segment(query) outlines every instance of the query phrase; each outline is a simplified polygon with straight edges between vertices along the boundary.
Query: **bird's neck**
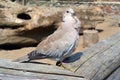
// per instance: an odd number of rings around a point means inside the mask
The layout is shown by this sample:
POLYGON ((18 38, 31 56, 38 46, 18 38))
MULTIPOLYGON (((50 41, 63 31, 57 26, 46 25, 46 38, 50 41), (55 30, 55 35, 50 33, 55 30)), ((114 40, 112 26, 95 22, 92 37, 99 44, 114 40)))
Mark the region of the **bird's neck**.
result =
POLYGON ((66 23, 66 22, 73 21, 73 17, 70 15, 66 15, 68 16, 63 16, 63 20, 62 21, 66 23))
POLYGON ((79 34, 79 28, 76 28, 71 25, 73 24, 62 24, 62 26, 57 29, 60 29, 67 32, 74 32, 78 34, 79 34), (65 26, 64 27, 64 25, 65 25, 65 26))

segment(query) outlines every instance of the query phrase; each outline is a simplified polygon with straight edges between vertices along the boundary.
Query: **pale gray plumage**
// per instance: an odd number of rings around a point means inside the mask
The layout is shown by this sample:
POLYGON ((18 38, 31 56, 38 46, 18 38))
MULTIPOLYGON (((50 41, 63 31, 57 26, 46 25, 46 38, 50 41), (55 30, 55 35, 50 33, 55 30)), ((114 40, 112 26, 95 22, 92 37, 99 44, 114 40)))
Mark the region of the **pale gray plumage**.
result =
POLYGON ((80 26, 81 24, 79 20, 75 15, 75 13, 73 9, 72 8, 68 8, 63 14, 63 19, 61 20, 63 20, 60 26, 54 33, 49 36, 44 40, 38 44, 37 49, 33 51, 27 55, 23 57, 16 60, 14 61, 23 62, 28 61, 36 59, 41 59, 48 58, 57 60, 58 62, 62 62, 65 58, 69 57, 71 54, 76 48, 78 44, 79 38, 79 32, 80 26))

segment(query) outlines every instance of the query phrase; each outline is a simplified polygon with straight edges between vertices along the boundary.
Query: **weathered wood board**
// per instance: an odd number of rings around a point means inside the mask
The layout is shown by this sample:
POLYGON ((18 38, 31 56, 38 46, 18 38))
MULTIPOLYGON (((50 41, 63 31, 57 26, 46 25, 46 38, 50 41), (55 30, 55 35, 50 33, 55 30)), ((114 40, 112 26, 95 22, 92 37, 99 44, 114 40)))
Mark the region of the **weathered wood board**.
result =
POLYGON ((120 66, 116 71, 111 74, 106 80, 120 80, 120 66))
POLYGON ((14 79, 12 80, 16 80, 13 78, 18 77, 22 79, 22 78, 35 79, 42 79, 46 80, 51 79, 51 80, 55 79, 59 80, 63 79, 70 80, 87 80, 74 73, 63 69, 55 66, 49 65, 38 64, 28 63, 22 63, 14 62, 6 60, 0 60, 0 79, 5 80, 3 79, 7 80, 4 78, 8 78, 5 76, 9 76, 7 77, 12 78, 14 79))
MULTIPOLYGON (((120 67, 120 33, 118 33, 106 39, 101 41, 85 50, 80 52, 79 51, 79 55, 81 53, 80 57, 79 57, 80 59, 75 61, 75 62, 70 63, 66 65, 63 65, 69 68, 70 69, 71 69, 76 73, 89 79, 94 80, 102 80, 106 78, 106 76, 110 75, 112 71, 113 72, 119 65, 120 67)), ((69 58, 73 58, 72 56, 69 58)), ((74 54, 77 55, 78 53, 74 54)), ((75 59, 75 56, 74 57, 75 59)))

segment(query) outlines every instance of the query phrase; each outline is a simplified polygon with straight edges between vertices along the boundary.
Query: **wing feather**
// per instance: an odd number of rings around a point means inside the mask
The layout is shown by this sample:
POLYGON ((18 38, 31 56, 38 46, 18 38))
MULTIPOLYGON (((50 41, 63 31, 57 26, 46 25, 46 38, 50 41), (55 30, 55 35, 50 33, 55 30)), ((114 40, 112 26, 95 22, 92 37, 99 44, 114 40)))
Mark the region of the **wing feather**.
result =
POLYGON ((37 46, 37 50, 41 50, 42 53, 50 57, 56 58, 59 57, 57 58, 62 57, 69 54, 71 52, 72 54, 72 50, 73 51, 75 47, 76 37, 73 33, 69 31, 70 32, 66 31, 62 31, 64 30, 57 32, 56 32, 50 36, 42 42, 37 46))

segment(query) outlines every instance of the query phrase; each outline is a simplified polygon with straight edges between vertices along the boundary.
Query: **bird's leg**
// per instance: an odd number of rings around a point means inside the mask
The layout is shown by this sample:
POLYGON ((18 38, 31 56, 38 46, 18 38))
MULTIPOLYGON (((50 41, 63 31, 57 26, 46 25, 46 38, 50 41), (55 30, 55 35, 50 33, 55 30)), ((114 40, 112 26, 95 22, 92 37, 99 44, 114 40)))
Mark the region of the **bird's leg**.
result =
POLYGON ((74 70, 70 69, 63 65, 61 61, 57 61, 56 64, 56 66, 58 66, 64 69, 74 72, 74 70))
POLYGON ((61 66, 62 64, 62 62, 61 61, 57 61, 56 64, 56 66, 61 66))
POLYGON ((21 62, 22 63, 28 63, 32 61, 30 60, 21 62))

